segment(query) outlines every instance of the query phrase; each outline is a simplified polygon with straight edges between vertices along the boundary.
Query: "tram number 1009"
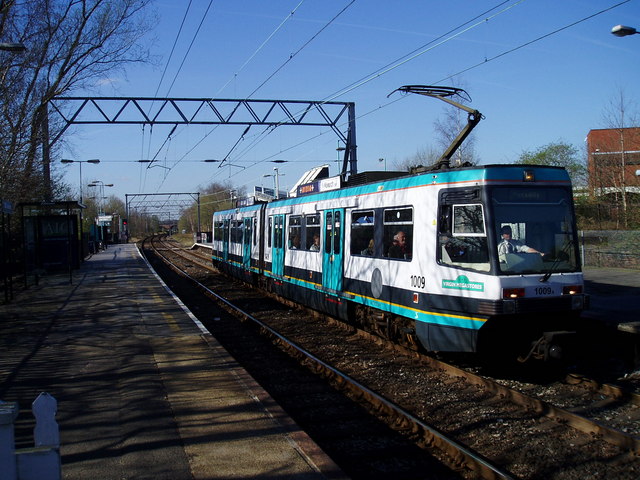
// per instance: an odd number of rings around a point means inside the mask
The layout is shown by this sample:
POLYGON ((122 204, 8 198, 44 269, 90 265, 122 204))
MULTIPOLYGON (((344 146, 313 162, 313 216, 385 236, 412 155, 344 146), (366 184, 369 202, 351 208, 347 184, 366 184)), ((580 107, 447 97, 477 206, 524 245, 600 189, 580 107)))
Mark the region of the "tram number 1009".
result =
POLYGON ((410 278, 410 283, 412 288, 425 288, 426 284, 426 280, 424 276, 420 276, 412 275, 410 278))
POLYGON ((552 287, 536 287, 535 290, 535 294, 539 296, 548 295, 553 295, 554 291, 552 287))

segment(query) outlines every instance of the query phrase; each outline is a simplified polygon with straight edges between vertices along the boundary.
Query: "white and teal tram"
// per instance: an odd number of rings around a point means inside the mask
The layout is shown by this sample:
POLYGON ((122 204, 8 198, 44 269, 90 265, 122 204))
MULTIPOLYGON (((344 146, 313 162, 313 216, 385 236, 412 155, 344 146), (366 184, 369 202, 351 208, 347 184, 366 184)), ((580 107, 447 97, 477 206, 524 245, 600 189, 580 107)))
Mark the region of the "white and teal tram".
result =
POLYGON ((478 352, 500 349, 526 356, 532 352, 546 356, 555 354, 558 339, 574 329, 580 313, 586 306, 570 180, 563 168, 526 165, 492 165, 440 170, 386 179, 388 172, 360 173, 338 188, 322 191, 317 182, 299 188, 300 195, 216 212, 213 217, 213 263, 221 269, 312 308, 373 329, 379 333, 407 343, 417 342, 430 351, 478 352), (507 229, 511 234, 505 247, 507 229))

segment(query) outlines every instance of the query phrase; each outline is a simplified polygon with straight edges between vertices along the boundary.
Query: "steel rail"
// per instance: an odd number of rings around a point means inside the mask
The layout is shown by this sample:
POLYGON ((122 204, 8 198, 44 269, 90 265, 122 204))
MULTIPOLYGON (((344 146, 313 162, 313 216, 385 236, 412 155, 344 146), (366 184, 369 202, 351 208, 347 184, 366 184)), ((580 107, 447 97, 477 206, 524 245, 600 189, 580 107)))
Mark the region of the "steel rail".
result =
MULTIPOLYGON (((388 341, 372 333, 358 329, 359 334, 382 344, 388 348, 392 348, 406 355, 412 356, 425 363, 431 368, 443 370, 453 376, 465 378, 469 383, 479 386, 520 406, 531 410, 546 417, 563 423, 583 433, 599 436, 606 442, 634 453, 640 455, 640 438, 572 411, 555 406, 543 400, 528 395, 498 383, 493 380, 425 355, 397 344, 388 341)), ((640 395, 624 391, 618 387, 611 385, 602 385, 585 377, 573 375, 566 379, 572 378, 574 383, 582 382, 584 386, 616 400, 626 400, 635 405, 640 405, 640 395)), ((291 301, 278 296, 278 299, 287 303, 296 304, 291 301)), ((344 323, 339 320, 332 319, 339 323, 344 323)))
POLYGON ((451 461, 450 465, 454 468, 465 467, 479 475, 484 479, 516 479, 514 476, 473 450, 465 446, 424 422, 394 403, 361 384, 351 377, 326 363, 296 343, 288 339, 266 324, 214 292, 169 260, 165 255, 158 251, 168 265, 175 271, 187 278, 205 293, 212 297, 237 314, 259 326, 262 331, 290 350, 296 356, 303 358, 309 369, 308 362, 324 376, 331 379, 334 385, 341 390, 346 389, 362 398, 376 411, 395 417, 392 427, 399 430, 409 430, 420 437, 422 442, 426 445, 432 446, 445 453, 451 461))

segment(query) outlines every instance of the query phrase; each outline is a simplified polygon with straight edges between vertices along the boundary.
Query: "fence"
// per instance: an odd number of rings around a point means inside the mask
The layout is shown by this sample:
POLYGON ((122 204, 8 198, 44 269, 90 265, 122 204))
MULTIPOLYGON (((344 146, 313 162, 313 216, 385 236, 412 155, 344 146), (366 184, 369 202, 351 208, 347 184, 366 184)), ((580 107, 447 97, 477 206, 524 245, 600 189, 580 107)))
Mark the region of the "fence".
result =
POLYGON ((57 402, 52 396, 46 393, 42 393, 33 401, 32 410, 36 420, 36 425, 34 429, 34 448, 15 449, 14 422, 18 415, 18 407, 16 403, 0 401, 0 478, 10 480, 61 480, 61 464, 59 450, 59 430, 55 417, 57 410, 57 402))
POLYGON ((584 266, 629 268, 634 269, 640 269, 640 231, 598 230, 585 230, 579 232, 581 244, 581 252, 584 266))

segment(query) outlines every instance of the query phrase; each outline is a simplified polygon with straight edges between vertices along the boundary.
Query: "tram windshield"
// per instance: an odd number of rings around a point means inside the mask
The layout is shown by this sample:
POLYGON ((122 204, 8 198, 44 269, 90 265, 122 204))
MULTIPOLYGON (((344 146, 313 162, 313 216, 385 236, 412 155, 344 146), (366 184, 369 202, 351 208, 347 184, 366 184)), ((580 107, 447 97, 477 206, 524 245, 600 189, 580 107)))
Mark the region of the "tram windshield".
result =
POLYGON ((500 271, 505 274, 571 272, 579 270, 572 204, 570 190, 559 187, 495 187, 491 194, 492 217, 494 221, 496 244, 493 250, 498 257, 500 271))

